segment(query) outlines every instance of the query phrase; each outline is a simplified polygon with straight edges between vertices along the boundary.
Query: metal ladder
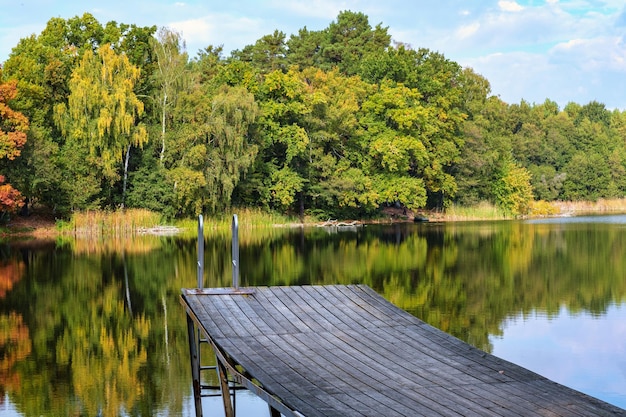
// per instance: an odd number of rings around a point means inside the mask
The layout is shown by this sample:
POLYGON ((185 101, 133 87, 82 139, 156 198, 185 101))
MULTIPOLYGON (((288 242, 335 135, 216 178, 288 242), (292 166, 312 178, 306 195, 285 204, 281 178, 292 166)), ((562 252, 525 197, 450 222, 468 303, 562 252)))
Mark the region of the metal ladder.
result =
MULTIPOLYGON (((190 353, 192 360, 192 376, 195 390, 197 389, 200 397, 196 397, 196 415, 201 417, 202 413, 201 397, 215 397, 222 396, 222 389, 221 385, 207 385, 201 383, 203 372, 210 371, 215 371, 219 381, 219 370, 217 365, 203 365, 201 351, 203 345, 210 346, 209 340, 202 335, 201 329, 195 329, 193 322, 188 315, 189 336, 193 335, 194 339, 189 341, 190 347, 190 353)), ((232 223, 232 243, 231 247, 232 261, 232 274, 233 288, 239 289, 239 252, 238 229, 238 217, 234 213, 232 223)), ((203 216, 199 214, 198 223, 197 250, 197 288, 200 289, 204 288, 204 228, 203 216)), ((229 390, 233 392, 231 393, 234 410, 236 406, 235 395, 235 391, 246 388, 233 381, 229 381, 229 390)))

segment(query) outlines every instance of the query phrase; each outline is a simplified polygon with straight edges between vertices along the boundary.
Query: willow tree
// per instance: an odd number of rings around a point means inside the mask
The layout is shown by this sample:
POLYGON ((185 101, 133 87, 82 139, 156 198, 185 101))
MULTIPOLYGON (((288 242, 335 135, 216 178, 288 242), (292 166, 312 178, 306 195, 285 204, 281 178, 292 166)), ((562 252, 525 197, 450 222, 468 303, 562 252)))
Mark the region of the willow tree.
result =
POLYGON ((223 86, 214 92, 208 92, 200 85, 196 85, 190 91, 182 94, 177 104, 175 122, 177 129, 172 135, 172 142, 166 153, 165 162, 169 171, 169 179, 174 185, 176 209, 182 215, 197 215, 206 210, 217 212, 230 207, 233 190, 253 163, 258 151, 258 147, 254 140, 250 130, 258 115, 258 106, 252 94, 242 87, 223 86))
POLYGON ((96 54, 89 49, 85 52, 79 65, 74 71, 69 84, 70 92, 68 103, 60 103, 54 107, 55 122, 69 142, 80 148, 87 148, 90 162, 98 165, 101 170, 103 179, 113 183, 119 179, 118 164, 123 161, 123 186, 122 207, 125 193, 130 152, 131 146, 141 146, 147 141, 148 137, 145 127, 137 122, 144 109, 143 104, 134 93, 134 88, 140 77, 140 70, 129 62, 125 55, 116 53, 108 43, 100 47, 96 54))

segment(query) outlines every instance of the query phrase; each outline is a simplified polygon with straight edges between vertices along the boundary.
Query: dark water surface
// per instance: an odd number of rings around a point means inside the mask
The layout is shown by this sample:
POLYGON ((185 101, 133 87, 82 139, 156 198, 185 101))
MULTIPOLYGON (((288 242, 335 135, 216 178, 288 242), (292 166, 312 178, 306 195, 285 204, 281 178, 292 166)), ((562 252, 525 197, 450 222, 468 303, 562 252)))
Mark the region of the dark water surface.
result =
MULTIPOLYGON (((598 216, 529 221, 371 226, 340 230, 323 228, 251 230, 240 224, 241 283, 247 285, 367 284, 398 306, 441 329, 473 345, 528 368, 559 382, 626 409, 626 216, 598 216)), ((180 288, 196 286, 196 239, 146 236, 123 240, 13 241, 0 243, 0 416, 154 416, 193 416, 185 315, 179 301, 180 288)), ((231 286, 230 235, 205 238, 205 286, 231 286)), ((244 392, 237 393, 237 416, 269 416, 265 403, 244 392)), ((219 399, 205 399, 205 416, 223 416, 219 399)))

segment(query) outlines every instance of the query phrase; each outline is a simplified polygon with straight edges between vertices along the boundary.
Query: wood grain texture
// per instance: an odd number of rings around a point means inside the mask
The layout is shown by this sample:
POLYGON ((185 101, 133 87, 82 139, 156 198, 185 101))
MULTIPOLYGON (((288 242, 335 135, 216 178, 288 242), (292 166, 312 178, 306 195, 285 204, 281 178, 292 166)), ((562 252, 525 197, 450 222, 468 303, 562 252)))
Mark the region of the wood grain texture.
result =
POLYGON ((251 294, 230 294, 226 291, 206 295, 184 289, 182 298, 200 328, 224 354, 261 384, 264 390, 279 398, 283 404, 307 417, 326 416, 555 416, 625 416, 626 411, 549 380, 535 373, 475 348, 429 325, 391 304, 366 285, 332 286, 257 287, 251 294))

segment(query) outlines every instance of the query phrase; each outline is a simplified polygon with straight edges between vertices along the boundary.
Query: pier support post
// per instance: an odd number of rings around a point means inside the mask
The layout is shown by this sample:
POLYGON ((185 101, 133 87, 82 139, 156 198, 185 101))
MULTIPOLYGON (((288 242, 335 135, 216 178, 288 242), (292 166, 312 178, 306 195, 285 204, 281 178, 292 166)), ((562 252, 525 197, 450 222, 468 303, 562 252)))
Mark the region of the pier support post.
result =
POLYGON ((234 408, 231 400, 230 391, 230 386, 229 386, 227 370, 223 363, 217 357, 216 360, 217 365, 221 391, 224 407, 225 417, 235 417, 234 408))
POLYGON ((196 417, 202 417, 203 415, 202 409, 201 392, 200 370, 199 355, 198 349, 199 347, 197 339, 195 326, 191 317, 187 313, 187 322, 189 342, 190 357, 191 365, 192 379, 194 400, 196 415, 196 417))
POLYGON ((281 417, 281 413, 273 407, 270 404, 269 407, 270 417, 281 417))

